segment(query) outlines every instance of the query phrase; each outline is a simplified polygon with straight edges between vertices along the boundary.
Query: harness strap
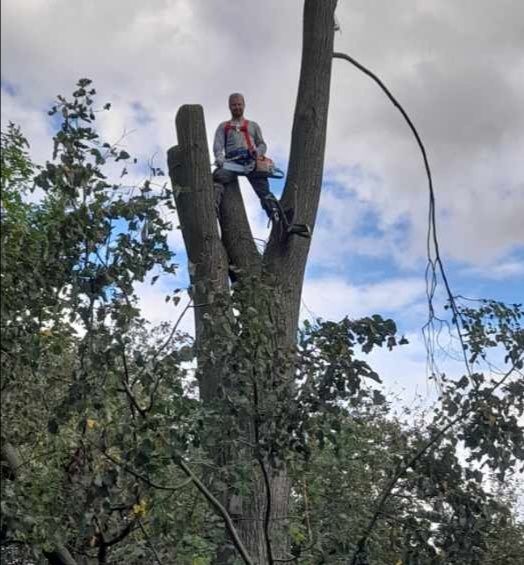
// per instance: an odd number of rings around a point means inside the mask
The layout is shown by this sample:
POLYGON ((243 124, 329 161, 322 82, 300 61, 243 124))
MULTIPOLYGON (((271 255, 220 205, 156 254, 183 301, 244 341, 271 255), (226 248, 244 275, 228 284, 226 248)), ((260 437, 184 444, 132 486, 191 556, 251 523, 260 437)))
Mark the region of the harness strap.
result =
MULTIPOLYGON (((249 121, 244 119, 240 126, 240 130, 244 136, 249 151, 252 151, 255 147, 252 140, 248 130, 249 121)), ((232 125, 231 121, 227 121, 225 125, 224 130, 224 149, 227 145, 227 139, 230 129, 236 129, 236 127, 232 125)))

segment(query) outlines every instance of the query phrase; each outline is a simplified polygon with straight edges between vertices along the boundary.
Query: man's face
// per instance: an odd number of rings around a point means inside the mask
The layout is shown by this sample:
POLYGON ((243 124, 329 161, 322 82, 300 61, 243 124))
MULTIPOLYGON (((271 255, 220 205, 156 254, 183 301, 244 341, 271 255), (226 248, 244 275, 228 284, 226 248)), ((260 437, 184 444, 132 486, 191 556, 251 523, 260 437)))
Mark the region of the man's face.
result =
POLYGON ((229 107, 231 114, 233 118, 239 118, 243 116, 245 106, 245 102, 241 96, 235 96, 229 99, 229 107))

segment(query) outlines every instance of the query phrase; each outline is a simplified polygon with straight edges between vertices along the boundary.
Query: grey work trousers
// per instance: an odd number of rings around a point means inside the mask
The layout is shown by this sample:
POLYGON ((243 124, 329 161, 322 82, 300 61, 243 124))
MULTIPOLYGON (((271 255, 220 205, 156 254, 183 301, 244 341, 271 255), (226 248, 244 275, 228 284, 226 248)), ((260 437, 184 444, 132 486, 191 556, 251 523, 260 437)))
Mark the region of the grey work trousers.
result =
MULTIPOLYGON (((276 199, 269 189, 269 182, 267 177, 259 175, 254 171, 246 176, 251 185, 259 198, 262 206, 270 219, 277 208, 276 203, 276 199)), ((229 171, 222 168, 217 168, 213 174, 213 181, 223 187, 223 191, 217 190, 216 194, 217 210, 220 206, 220 203, 223 196, 223 192, 227 190, 227 186, 237 180, 238 174, 232 171, 229 171)))

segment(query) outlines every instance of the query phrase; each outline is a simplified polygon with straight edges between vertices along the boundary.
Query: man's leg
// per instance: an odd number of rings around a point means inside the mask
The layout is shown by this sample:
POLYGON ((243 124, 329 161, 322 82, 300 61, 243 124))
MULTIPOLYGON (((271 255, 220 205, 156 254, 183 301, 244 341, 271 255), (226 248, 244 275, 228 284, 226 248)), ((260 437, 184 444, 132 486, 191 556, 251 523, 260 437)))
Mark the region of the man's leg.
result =
POLYGON ((278 215, 278 208, 276 198, 270 191, 268 178, 263 176, 259 176, 255 171, 246 176, 260 200, 262 206, 269 218, 271 219, 278 215))
POLYGON ((309 239, 311 236, 311 230, 309 226, 305 224, 298 224, 294 223, 294 209, 290 208, 283 210, 276 198, 271 192, 269 188, 269 182, 267 177, 259 176, 254 172, 247 177, 258 196, 264 209, 271 220, 278 221, 288 235, 297 235, 309 239))

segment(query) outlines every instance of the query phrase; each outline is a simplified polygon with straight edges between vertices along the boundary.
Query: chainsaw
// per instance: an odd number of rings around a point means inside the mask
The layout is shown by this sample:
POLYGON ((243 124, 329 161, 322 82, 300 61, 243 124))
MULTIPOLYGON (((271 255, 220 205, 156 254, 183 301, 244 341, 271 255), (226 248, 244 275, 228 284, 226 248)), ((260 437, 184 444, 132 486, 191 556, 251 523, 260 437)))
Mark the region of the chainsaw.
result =
POLYGON ((253 172, 260 176, 264 176, 268 178, 275 178, 280 179, 285 177, 284 172, 275 166, 274 162, 270 158, 263 156, 259 156, 255 158, 248 151, 243 149, 239 149, 229 156, 223 163, 223 168, 237 174, 246 176, 253 172))

